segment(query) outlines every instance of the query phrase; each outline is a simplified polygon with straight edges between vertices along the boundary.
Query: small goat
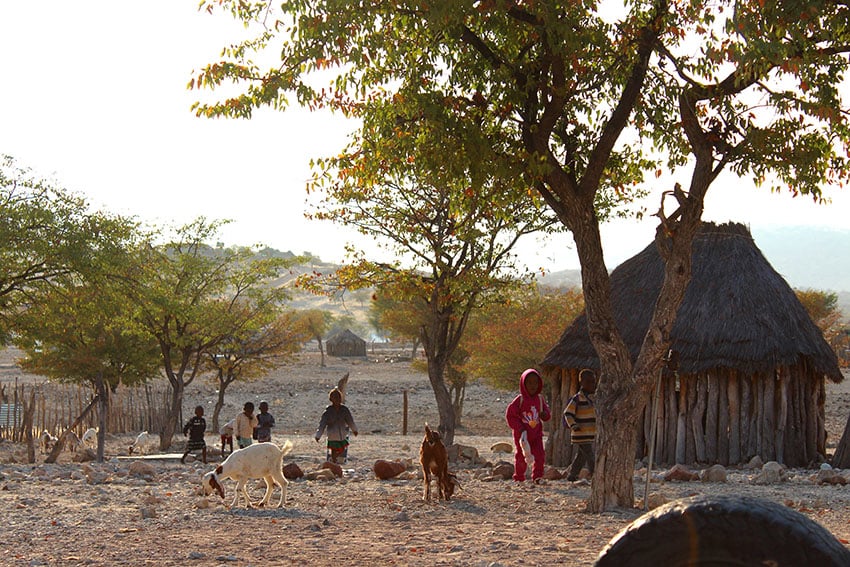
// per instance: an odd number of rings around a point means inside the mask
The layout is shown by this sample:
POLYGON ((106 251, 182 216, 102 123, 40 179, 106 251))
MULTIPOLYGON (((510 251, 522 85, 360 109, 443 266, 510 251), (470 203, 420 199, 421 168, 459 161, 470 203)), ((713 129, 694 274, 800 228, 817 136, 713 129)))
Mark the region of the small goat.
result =
POLYGON ((231 453, 224 462, 217 466, 216 469, 205 474, 202 480, 204 494, 209 495, 215 490, 223 500, 226 495, 221 481, 228 478, 236 481, 235 493, 229 507, 236 504, 240 491, 244 497, 248 508, 254 507, 245 486, 250 479, 264 479, 266 486, 266 491, 262 500, 258 503, 257 507, 264 507, 270 500, 275 484, 281 487, 281 496, 277 507, 281 507, 285 503, 288 482, 282 472, 283 457, 292 450, 292 442, 287 440, 281 448, 270 442, 253 444, 249 446, 231 453))
POLYGON ((455 488, 460 486, 455 475, 448 471, 448 458, 446 449, 438 432, 432 431, 426 422, 424 430, 425 434, 420 450, 420 460, 424 476, 424 489, 423 500, 430 501, 431 495, 430 483, 432 474, 437 478, 439 497, 445 500, 450 500, 455 488))
POLYGON ((84 433, 82 437, 82 444, 84 448, 90 448, 95 449, 97 446, 97 438, 98 430, 95 428, 88 428, 84 433))
POLYGON ((65 441, 65 447, 68 451, 72 452, 76 452, 78 448, 82 447, 82 442, 79 436, 74 432, 69 430, 66 434, 65 441))
POLYGON ((47 430, 43 430, 41 435, 39 439, 40 446, 42 453, 49 453, 55 444, 58 440, 58 438, 49 433, 47 430))
POLYGON ((149 447, 159 442, 158 436, 148 433, 148 431, 143 431, 137 436, 132 445, 129 446, 128 451, 128 455, 133 455, 135 452, 139 454, 144 455, 149 447))

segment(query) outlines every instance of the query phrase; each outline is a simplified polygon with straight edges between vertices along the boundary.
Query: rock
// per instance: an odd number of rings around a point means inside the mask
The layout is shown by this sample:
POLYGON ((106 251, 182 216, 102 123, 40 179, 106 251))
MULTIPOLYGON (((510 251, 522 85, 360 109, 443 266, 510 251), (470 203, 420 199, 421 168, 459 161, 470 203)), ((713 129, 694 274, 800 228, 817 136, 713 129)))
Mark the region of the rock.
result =
POLYGON ((675 464, 663 477, 665 481, 682 481, 687 482, 699 480, 699 474, 690 470, 685 465, 679 464, 675 464))
POLYGON ((509 454, 514 452, 514 447, 512 443, 508 442, 498 442, 493 444, 490 448, 492 452, 497 453, 502 453, 509 454))
POLYGON ((477 448, 471 446, 467 446, 459 444, 454 444, 446 447, 448 461, 454 463, 462 460, 471 462, 474 464, 479 462, 480 460, 479 454, 477 448))
POLYGON ((812 481, 819 485, 829 484, 830 485, 846 485, 848 480, 832 469, 828 469, 821 469, 812 477, 812 481))
POLYGON ((746 468, 752 470, 758 470, 763 468, 764 463, 760 456, 757 455, 753 456, 745 467, 746 468))
POLYGON ((141 515, 143 519, 152 519, 158 517, 156 510, 152 507, 141 507, 141 515))
POLYGON ((331 470, 336 477, 339 478, 343 476, 343 472, 342 467, 338 464, 327 461, 321 465, 321 469, 326 469, 331 470))
MULTIPOLYGON (((662 494, 658 493, 650 493, 648 500, 648 509, 653 509, 667 503, 668 499, 662 494)), ((644 502, 640 500, 638 504, 640 508, 644 508, 644 502)))
POLYGON ((289 463, 283 466, 283 473, 285 477, 290 480, 296 480, 304 476, 302 469, 295 463, 289 463))
POLYGON ((506 463, 501 463, 492 468, 492 477, 500 477, 505 480, 511 479, 514 473, 514 466, 510 464, 506 463))
POLYGON ((784 479, 785 474, 784 467, 775 461, 770 461, 765 463, 760 473, 755 476, 751 482, 754 484, 774 484, 781 483, 784 479))
POLYGON ((73 458, 73 462, 89 462, 96 461, 97 457, 96 453, 91 449, 86 449, 75 454, 73 458))
POLYGON ((143 478, 146 480, 153 480, 156 473, 152 465, 142 461, 135 461, 130 464, 128 471, 129 475, 131 476, 143 478))
POLYGON ((395 477, 405 471, 406 467, 402 463, 383 460, 377 460, 373 466, 373 470, 377 478, 383 480, 387 480, 395 477))
POLYGON ((319 469, 317 470, 308 472, 303 476, 307 480, 333 480, 337 478, 331 469, 319 469))
POLYGON ((564 478, 567 474, 560 472, 557 468, 549 466, 545 466, 544 469, 543 478, 547 480, 558 480, 564 478))
POLYGON ((727 482, 727 473, 726 468, 719 464, 715 464, 702 472, 700 479, 703 482, 727 482))

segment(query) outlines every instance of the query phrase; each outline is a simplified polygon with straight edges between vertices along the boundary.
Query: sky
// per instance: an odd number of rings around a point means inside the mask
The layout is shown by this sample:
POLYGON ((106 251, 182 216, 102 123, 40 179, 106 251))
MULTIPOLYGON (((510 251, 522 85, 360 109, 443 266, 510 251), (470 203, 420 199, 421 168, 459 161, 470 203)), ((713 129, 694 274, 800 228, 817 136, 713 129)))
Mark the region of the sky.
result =
MULTIPOLYGON (((194 117, 189 105, 210 94, 186 89, 194 70, 216 60, 222 48, 239 35, 241 27, 223 14, 213 16, 197 11, 198 0, 152 0, 145 2, 107 0, 19 2, 0 0, 0 153, 14 156, 17 164, 84 196, 94 208, 133 217, 156 226, 180 225, 201 216, 233 221, 221 230, 221 242, 228 246, 261 244, 297 253, 308 252, 327 262, 342 262, 347 242, 373 253, 378 251, 370 240, 330 222, 305 220, 306 183, 311 174, 309 159, 337 154, 354 126, 340 117, 292 107, 285 112, 261 110, 250 120, 212 120, 194 117)), ((758 229, 791 226, 849 228, 850 192, 829 188, 824 191, 832 205, 816 206, 809 198, 775 194, 727 174, 714 183, 706 199, 704 219, 719 222, 733 221, 747 223, 755 235, 758 229)), ((643 249, 653 238, 655 223, 651 217, 643 221, 618 221, 603 225, 602 235, 607 265, 611 268, 643 249)), ((544 241, 528 240, 516 249, 522 262, 532 270, 554 271, 579 268, 570 235, 560 235, 544 241)), ((652 194, 644 204, 651 213, 659 209, 659 196, 652 194)), ((687 177, 675 178, 686 188, 687 177)))

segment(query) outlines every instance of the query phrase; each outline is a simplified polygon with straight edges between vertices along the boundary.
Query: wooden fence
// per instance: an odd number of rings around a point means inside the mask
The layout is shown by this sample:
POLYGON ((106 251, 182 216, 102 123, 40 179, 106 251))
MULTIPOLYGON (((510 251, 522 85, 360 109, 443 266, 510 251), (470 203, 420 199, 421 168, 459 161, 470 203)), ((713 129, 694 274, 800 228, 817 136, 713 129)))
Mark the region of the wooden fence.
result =
MULTIPOLYGON (((22 427, 24 406, 35 391, 35 406, 33 414, 33 436, 37 437, 44 430, 58 436, 82 413, 93 397, 91 389, 82 386, 50 383, 20 383, 16 380, 0 383, 0 439, 18 442, 25 440, 25 433, 22 427)), ((170 403, 171 392, 168 387, 160 385, 146 385, 137 387, 121 387, 114 393, 110 393, 110 408, 107 417, 107 431, 112 434, 130 433, 146 430, 152 433, 159 433, 163 428, 170 403)), ((99 422, 98 406, 81 423, 75 433, 80 436, 88 427, 96 427, 99 422)))

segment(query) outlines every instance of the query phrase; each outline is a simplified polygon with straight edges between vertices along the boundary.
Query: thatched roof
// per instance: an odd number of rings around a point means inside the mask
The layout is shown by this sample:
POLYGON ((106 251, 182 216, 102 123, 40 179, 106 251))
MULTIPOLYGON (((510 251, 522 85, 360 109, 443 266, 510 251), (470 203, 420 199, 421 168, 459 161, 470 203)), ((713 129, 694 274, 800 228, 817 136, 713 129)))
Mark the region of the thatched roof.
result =
POLYGON ((330 345, 341 344, 350 344, 357 345, 361 344, 365 345, 366 341, 355 334, 349 329, 345 329, 336 333, 325 342, 330 345))
MULTIPOLYGON (((679 352, 679 372, 690 374, 721 367, 734 369, 744 373, 768 372, 781 365, 794 365, 805 361, 812 370, 839 383, 842 379, 836 356, 788 284, 770 265, 755 244, 747 228, 735 223, 720 225, 705 223, 694 241, 692 278, 672 331, 672 348, 679 352)), ((663 262, 653 242, 640 253, 618 266, 611 274, 612 302, 617 324, 635 361, 648 326, 663 277, 663 262)), ((589 340, 585 315, 581 315, 567 329, 542 362, 543 367, 580 368, 599 368, 598 357, 589 340)))

